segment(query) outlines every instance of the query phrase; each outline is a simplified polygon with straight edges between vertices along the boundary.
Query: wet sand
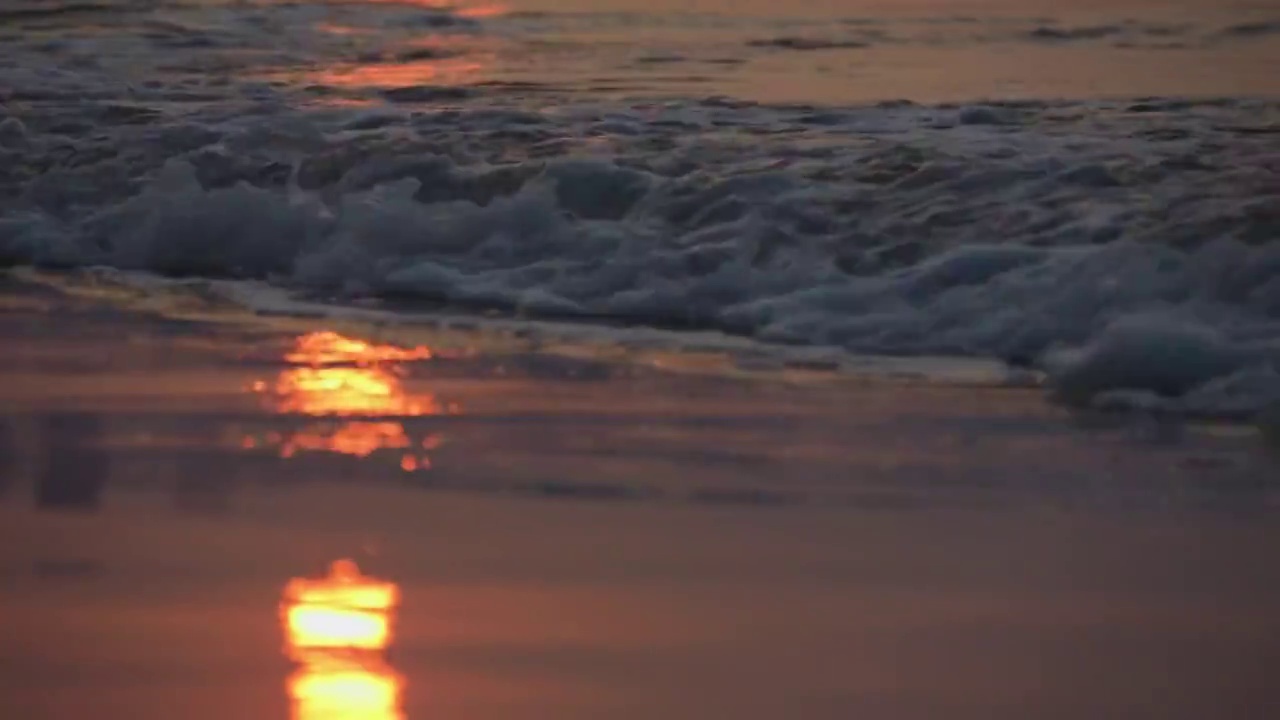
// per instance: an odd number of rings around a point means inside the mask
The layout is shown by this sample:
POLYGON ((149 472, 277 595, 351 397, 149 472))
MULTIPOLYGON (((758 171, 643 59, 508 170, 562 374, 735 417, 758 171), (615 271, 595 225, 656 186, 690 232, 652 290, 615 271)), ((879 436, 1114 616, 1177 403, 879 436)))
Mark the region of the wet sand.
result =
MULTIPOLYGON (((405 679, 404 718, 478 718, 1271 718, 1280 713, 1273 673, 1280 656, 1277 465, 1250 433, 1138 423, 1083 427, 1028 390, 669 373, 649 366, 488 349, 483 337, 442 339, 431 359, 382 364, 289 362, 311 329, 272 322, 206 323, 125 312, 115 303, 9 284, 0 311, 9 359, 0 372, 7 454, 0 506, 0 686, 6 718, 310 718, 289 702, 277 604, 286 581, 346 555, 401 586, 403 605, 389 662, 405 679)), ((343 717, 395 717, 372 710, 343 717)))

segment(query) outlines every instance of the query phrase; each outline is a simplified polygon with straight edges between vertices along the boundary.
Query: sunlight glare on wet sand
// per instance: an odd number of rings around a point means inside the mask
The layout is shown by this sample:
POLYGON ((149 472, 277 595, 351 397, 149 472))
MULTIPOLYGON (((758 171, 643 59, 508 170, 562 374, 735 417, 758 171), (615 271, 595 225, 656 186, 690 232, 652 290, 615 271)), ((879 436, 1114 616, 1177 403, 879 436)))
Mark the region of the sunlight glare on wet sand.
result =
POLYGON ((281 611, 286 641, 286 656, 302 666, 288 678, 287 686, 295 720, 382 720, 402 717, 401 701, 404 680, 381 657, 393 640, 393 615, 400 599, 398 585, 362 575, 353 560, 334 561, 326 578, 293 578, 286 587, 281 611))
POLYGON ((340 560, 333 563, 328 576, 320 579, 295 578, 286 586, 283 610, 288 640, 289 654, 295 660, 316 649, 349 649, 381 651, 388 647, 392 638, 392 615, 399 601, 399 588, 391 583, 363 576, 353 561, 340 560))
POLYGON ((428 347, 403 348, 391 345, 376 345, 365 341, 344 336, 332 331, 320 331, 306 334, 298 338, 293 351, 284 356, 288 362, 317 366, 346 363, 365 365, 381 362, 404 362, 430 359, 434 355, 428 347))
POLYGON ((293 707, 293 720, 395 720, 403 717, 401 710, 402 678, 388 668, 376 666, 349 666, 317 664, 305 667, 291 676, 288 682, 288 691, 293 707))
POLYGON ((438 414, 442 411, 436 399, 429 395, 414 397, 403 390, 394 371, 378 367, 328 367, 324 368, 295 368, 282 372, 274 389, 278 398, 277 411, 318 416, 345 416, 410 415, 438 414))
POLYGON ((281 457, 288 458, 305 451, 334 453, 365 458, 383 449, 404 451, 399 464, 406 471, 431 468, 429 458, 411 453, 414 448, 433 449, 442 442, 434 434, 415 442, 398 417, 416 417, 457 413, 457 405, 445 405, 430 393, 413 394, 404 387, 402 363, 430 360, 435 354, 425 346, 408 348, 366 342, 329 331, 309 333, 298 338, 283 358, 293 366, 282 371, 273 383, 261 379, 252 384, 252 392, 265 397, 271 410, 278 414, 343 419, 339 421, 315 423, 290 434, 272 432, 263 437, 245 436, 239 445, 246 450, 261 447, 276 448, 281 457))

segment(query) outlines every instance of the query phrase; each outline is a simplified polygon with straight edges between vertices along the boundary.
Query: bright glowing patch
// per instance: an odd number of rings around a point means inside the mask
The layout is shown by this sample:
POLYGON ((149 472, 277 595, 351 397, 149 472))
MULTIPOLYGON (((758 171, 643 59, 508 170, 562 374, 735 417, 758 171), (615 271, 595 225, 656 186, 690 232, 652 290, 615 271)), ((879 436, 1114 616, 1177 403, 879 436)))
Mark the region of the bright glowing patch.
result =
POLYGON ((321 578, 294 578, 285 587, 281 616, 286 642, 286 654, 301 666, 286 682, 294 720, 401 720, 403 678, 387 665, 382 656, 391 644, 394 614, 399 602, 399 589, 396 584, 362 575, 356 564, 348 559, 332 563, 328 576, 321 578))
POLYGON ((289 679, 288 690, 293 706, 295 720, 336 720, 340 719, 361 720, 391 720, 401 718, 400 701, 403 680, 388 668, 375 666, 364 667, 321 664, 303 667, 289 679))
POLYGON ((283 605, 283 612, 290 658, 299 659, 316 650, 338 650, 383 651, 391 644, 393 614, 399 600, 399 589, 391 583, 363 576, 351 560, 339 560, 332 565, 329 576, 321 579, 294 578, 286 587, 283 605))
MULTIPOLYGON (((325 330, 300 336, 284 359, 295 366, 283 370, 273 384, 260 379, 251 385, 252 392, 264 396, 272 410, 280 414, 309 416, 323 420, 284 435, 273 433, 264 438, 244 437, 239 444, 246 449, 274 447, 282 458, 290 458, 301 452, 328 452, 365 458, 382 449, 404 450, 420 443, 431 450, 440 443, 437 435, 415 441, 398 418, 458 413, 456 404, 443 405, 430 393, 410 393, 400 378, 405 372, 398 363, 431 359, 434 351, 422 346, 408 348, 374 344, 325 330)), ((430 462, 414 462, 415 469, 430 468, 430 462)))

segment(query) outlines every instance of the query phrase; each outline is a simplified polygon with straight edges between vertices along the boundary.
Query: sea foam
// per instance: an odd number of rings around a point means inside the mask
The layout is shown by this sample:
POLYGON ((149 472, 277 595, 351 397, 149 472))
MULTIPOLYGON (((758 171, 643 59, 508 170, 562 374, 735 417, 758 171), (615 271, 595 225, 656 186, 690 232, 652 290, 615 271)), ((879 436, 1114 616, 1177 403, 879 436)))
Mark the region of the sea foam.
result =
MULTIPOLYGON (((352 91, 343 72, 395 65, 370 33, 412 15, 441 34, 422 47, 412 32, 395 36, 398 52, 466 61, 494 23, 414 8, 340 7, 350 27, 319 24, 326 15, 306 3, 253 14, 199 14, 150 30, 172 49, 152 80, 134 82, 127 69, 157 60, 153 49, 129 33, 91 36, 72 28, 52 47, 22 45, 21 52, 59 58, 59 64, 13 63, 0 68, 8 87, 0 123, 0 260, 49 267, 105 266, 164 275, 265 281, 307 297, 338 303, 382 299, 461 311, 484 308, 521 316, 722 332, 769 342, 868 354, 985 356, 1045 370, 1057 396, 1080 404, 1137 392, 1199 412, 1241 412, 1273 402, 1280 331, 1280 150, 1275 141, 1280 105, 1267 100, 1150 98, 1127 101, 989 101, 964 104, 772 105, 719 97, 605 99, 590 92, 561 92, 542 82, 394 83, 352 91), (255 49, 255 80, 233 80, 236 42, 255 49), (314 67, 316 56, 339 58, 322 81, 288 76, 289 68, 314 67), (263 29, 284 18, 278 38, 263 29)), ((1114 33, 1045 25, 1035 41, 1085 43, 1114 33)), ((738 50, 789 54, 786 42, 750 48, 738 50)))

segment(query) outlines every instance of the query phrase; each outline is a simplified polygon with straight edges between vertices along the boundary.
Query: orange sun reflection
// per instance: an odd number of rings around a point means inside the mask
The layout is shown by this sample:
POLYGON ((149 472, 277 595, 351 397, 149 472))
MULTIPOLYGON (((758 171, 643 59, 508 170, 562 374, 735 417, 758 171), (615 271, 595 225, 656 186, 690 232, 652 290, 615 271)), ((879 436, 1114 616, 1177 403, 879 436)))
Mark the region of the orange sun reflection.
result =
POLYGON ((274 389, 277 411, 317 416, 371 416, 404 415, 415 416, 441 413, 439 403, 431 395, 413 396, 406 393, 394 371, 380 367, 322 367, 318 368, 294 368, 281 373, 274 389))
POLYGON ((323 578, 294 578, 286 585, 282 607, 288 643, 288 656, 297 661, 304 661, 314 651, 353 650, 381 652, 389 647, 392 637, 392 617, 399 601, 399 589, 395 584, 362 575, 357 565, 352 560, 337 560, 331 566, 329 575, 323 578))
POLYGON ((381 657, 391 644, 394 613, 399 601, 398 585, 362 575, 353 560, 334 561, 326 578, 294 578, 286 586, 280 612, 286 638, 286 655, 301 666, 286 683, 295 720, 378 720, 402 718, 401 698, 404 681, 381 657))
POLYGON ((350 338, 330 330, 306 334, 297 339, 295 349, 284 357, 289 362, 316 366, 348 363, 362 365, 383 362, 401 362, 430 359, 434 354, 426 347, 403 348, 390 345, 377 345, 361 340, 350 338))
MULTIPOLYGON (((484 80, 483 73, 495 63, 495 53, 502 42, 490 36, 447 32, 410 33, 393 39, 383 37, 378 52, 359 59, 351 58, 320 65, 279 70, 271 74, 276 78, 351 90, 380 90, 424 84, 445 86, 469 84, 484 80)), ((492 4, 454 5, 447 3, 421 3, 459 17, 477 20, 504 15, 508 9, 504 6, 492 4)), ((373 28, 320 22, 312 27, 319 33, 342 38, 380 38, 379 31, 373 28)))
POLYGON ((283 459, 305 452, 326 452, 364 458, 384 449, 401 452, 400 467, 406 471, 430 469, 430 459, 416 451, 436 449, 442 440, 432 433, 418 441, 412 438, 400 418, 456 413, 456 405, 445 406, 429 393, 412 394, 404 386, 400 363, 431 359, 434 353, 427 347, 408 348, 370 343, 327 331, 306 334, 298 338, 284 359, 294 366, 282 371, 273 384, 261 379, 252 385, 252 391, 264 397, 273 412, 322 419, 294 432, 242 437, 240 444, 243 449, 274 448, 283 459))
POLYGON ((319 663, 303 667, 288 679, 288 692, 292 702, 294 720, 399 720, 404 717, 401 708, 403 679, 388 667, 377 665, 352 665, 319 663))
POLYGON ((319 23, 313 26, 316 31, 330 35, 341 36, 355 36, 372 34, 372 30, 333 23, 319 23))
POLYGON ((308 81, 334 87, 383 89, 421 84, 454 85, 472 79, 485 68, 483 63, 461 58, 445 58, 419 60, 404 62, 376 62, 357 64, 338 65, 323 69, 309 76, 308 81))
POLYGON ((461 17, 490 17, 503 15, 509 12, 509 6, 499 3, 487 3, 475 4, 467 2, 456 2, 452 0, 363 0, 369 4, 389 4, 412 5, 424 8, 450 12, 461 17))

